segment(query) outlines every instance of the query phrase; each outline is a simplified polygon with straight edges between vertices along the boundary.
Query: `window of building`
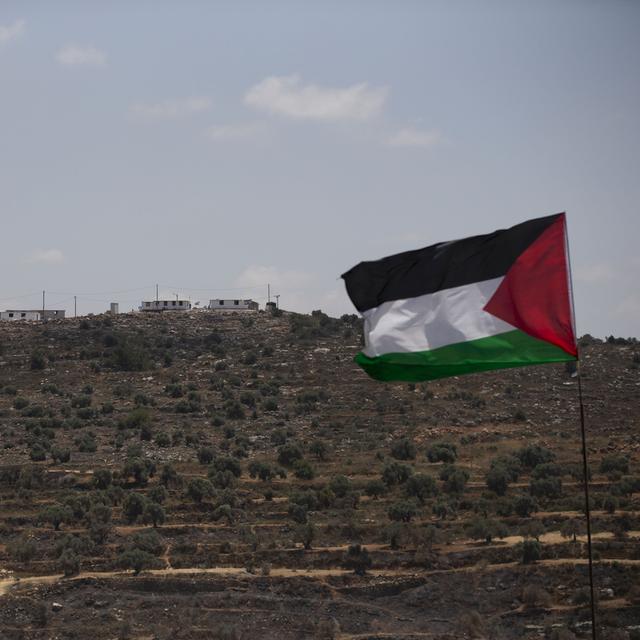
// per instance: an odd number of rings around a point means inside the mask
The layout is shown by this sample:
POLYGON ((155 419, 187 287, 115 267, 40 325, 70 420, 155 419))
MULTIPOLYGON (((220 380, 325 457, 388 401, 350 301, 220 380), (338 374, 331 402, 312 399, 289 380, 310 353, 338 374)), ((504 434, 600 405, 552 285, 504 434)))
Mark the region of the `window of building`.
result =
POLYGON ((168 306, 168 302, 166 301, 163 302, 164 306, 168 306))
POLYGON ((26 317, 26 313, 21 313, 21 317, 23 318, 26 317))
POLYGON ((9 317, 11 318, 15 316, 14 315, 13 313, 9 313, 9 317))
POLYGON ((224 300, 220 299, 222 300, 219 300, 219 305, 224 305, 224 300))
POLYGON ((172 306, 176 306, 177 302, 176 301, 172 301, 172 306))
POLYGON ((150 302, 146 302, 144 303, 146 307, 150 307, 151 303, 150 302))
POLYGON ((234 300, 234 305, 239 305, 239 300, 234 300))

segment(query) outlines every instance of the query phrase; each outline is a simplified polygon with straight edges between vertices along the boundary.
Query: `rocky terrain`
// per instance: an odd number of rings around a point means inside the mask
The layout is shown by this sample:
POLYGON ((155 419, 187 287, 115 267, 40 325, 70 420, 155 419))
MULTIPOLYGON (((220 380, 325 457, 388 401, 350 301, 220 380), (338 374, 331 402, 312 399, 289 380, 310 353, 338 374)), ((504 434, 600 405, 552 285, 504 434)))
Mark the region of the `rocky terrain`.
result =
MULTIPOLYGON (((134 314, 0 325, 0 638, 156 639, 423 638, 553 638, 591 637, 576 376, 571 367, 552 365, 494 372, 420 384, 383 384, 368 379, 352 361, 362 337, 356 316, 333 319, 318 311, 310 315, 194 311, 188 314, 134 314)), ((584 338, 581 342, 588 443, 599 630, 602 638, 640 638, 640 345, 634 340, 584 338)))

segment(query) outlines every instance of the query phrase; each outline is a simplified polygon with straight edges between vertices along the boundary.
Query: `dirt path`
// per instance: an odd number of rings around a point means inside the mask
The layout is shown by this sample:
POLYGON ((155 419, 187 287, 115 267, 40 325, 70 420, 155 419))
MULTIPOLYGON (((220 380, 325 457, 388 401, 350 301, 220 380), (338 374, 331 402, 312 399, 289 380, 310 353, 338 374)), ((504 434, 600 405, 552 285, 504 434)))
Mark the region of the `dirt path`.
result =
MULTIPOLYGON (((133 571, 107 571, 103 572, 82 572, 74 576, 66 577, 62 574, 13 578, 0 580, 0 596, 6 595, 13 590, 27 588, 33 586, 55 584, 59 582, 72 582, 89 578, 96 579, 107 579, 133 577, 133 571)), ((243 567, 216 567, 208 568, 191 567, 187 568, 175 568, 153 569, 142 572, 146 576, 179 576, 214 575, 238 578, 253 579, 266 576, 250 573, 243 567)), ((456 573, 488 572, 523 566, 516 562, 490 564, 485 566, 473 565, 450 569, 428 570, 409 572, 398 570, 370 570, 367 575, 374 577, 388 577, 429 576, 456 573)), ((277 567, 270 570, 269 577, 295 578, 308 577, 319 579, 338 576, 353 575, 352 571, 340 568, 320 569, 295 569, 284 567, 277 567)), ((583 565, 587 563, 587 559, 550 559, 537 562, 537 566, 583 565)), ((617 559, 615 560, 600 560, 599 564, 617 563, 633 566, 640 566, 640 560, 617 559)))

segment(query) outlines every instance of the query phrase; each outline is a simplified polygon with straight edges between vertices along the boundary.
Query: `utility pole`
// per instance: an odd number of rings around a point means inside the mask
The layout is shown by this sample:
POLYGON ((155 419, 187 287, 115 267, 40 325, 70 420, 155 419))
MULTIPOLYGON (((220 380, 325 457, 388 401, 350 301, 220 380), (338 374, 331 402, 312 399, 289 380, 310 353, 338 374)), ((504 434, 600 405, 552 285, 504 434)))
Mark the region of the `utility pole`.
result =
POLYGON ((45 320, 45 292, 43 289, 42 296, 42 317, 43 323, 45 320))
POLYGON ((271 302, 270 297, 270 284, 268 284, 268 305, 271 302))
POLYGON ((158 284, 156 284, 156 303, 158 303, 159 299, 158 288, 158 284))
POLYGON ((279 309, 279 300, 280 294, 276 294, 274 297, 276 298, 276 308, 279 309))
POLYGON ((77 317, 77 297, 78 296, 74 295, 74 318, 77 317))

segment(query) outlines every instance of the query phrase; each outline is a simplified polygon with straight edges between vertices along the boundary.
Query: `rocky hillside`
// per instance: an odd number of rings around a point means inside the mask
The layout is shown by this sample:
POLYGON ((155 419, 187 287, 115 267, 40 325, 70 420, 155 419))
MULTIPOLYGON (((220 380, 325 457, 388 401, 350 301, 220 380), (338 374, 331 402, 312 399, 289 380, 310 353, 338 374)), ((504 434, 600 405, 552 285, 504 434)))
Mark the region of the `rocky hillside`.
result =
MULTIPOLYGON (((580 445, 576 377, 569 366, 553 365, 487 373, 422 384, 385 384, 369 380, 352 361, 362 339, 357 316, 333 319, 318 311, 310 315, 194 311, 189 314, 99 316, 38 324, 2 323, 0 336, 0 637, 84 638, 88 627, 95 638, 256 638, 349 638, 572 637, 588 631, 580 445)), ((582 338, 582 380, 585 394, 601 626, 608 632, 632 633, 640 622, 639 555, 640 345, 632 340, 601 340, 582 338)))

